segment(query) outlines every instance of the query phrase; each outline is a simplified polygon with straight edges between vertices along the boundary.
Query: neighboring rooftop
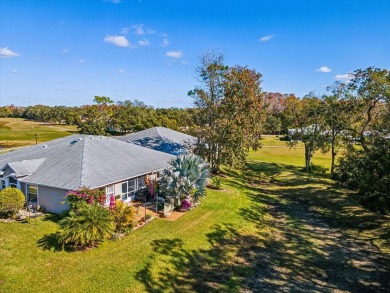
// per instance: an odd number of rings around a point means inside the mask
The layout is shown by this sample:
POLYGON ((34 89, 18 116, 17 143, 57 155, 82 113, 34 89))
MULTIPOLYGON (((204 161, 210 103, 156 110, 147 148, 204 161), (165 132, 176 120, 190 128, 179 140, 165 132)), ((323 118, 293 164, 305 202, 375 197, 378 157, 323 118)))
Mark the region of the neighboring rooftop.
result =
POLYGON ((132 133, 122 136, 118 136, 114 138, 122 141, 131 142, 131 143, 152 149, 171 154, 176 155, 187 152, 189 146, 193 145, 196 141, 196 138, 192 136, 176 131, 163 127, 155 127, 141 131, 132 133))
POLYGON ((103 136, 96 136, 76 134, 48 142, 5 153, 0 155, 0 165, 2 169, 7 165, 13 169, 17 177, 24 176, 19 181, 65 189, 77 189, 83 186, 95 188, 130 178, 140 176, 166 167, 169 160, 175 156, 103 136))

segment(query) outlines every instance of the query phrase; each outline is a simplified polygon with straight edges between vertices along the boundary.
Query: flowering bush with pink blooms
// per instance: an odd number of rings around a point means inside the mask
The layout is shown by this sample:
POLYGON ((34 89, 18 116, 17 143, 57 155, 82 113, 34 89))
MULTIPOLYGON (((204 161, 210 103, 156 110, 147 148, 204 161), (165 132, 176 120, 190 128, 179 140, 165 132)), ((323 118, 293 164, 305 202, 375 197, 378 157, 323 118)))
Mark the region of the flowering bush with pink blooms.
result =
POLYGON ((103 190, 92 190, 86 187, 83 187, 79 190, 75 190, 67 192, 65 196, 67 201, 69 204, 71 209, 76 209, 79 202, 85 202, 89 204, 94 204, 92 203, 96 202, 103 206, 105 204, 106 196, 103 190))
POLYGON ((182 200, 181 203, 181 209, 185 211, 189 210, 192 206, 192 205, 191 201, 187 198, 186 198, 182 200))

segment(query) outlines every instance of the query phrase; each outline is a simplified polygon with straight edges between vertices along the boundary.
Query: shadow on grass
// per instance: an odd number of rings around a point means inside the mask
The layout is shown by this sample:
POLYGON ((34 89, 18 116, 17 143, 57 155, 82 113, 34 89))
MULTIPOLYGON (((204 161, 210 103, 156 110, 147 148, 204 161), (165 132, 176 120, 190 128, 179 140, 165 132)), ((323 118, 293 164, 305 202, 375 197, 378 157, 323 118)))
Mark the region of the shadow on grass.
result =
MULTIPOLYGON (((360 292, 386 292, 390 286, 390 277, 389 256, 380 251, 375 243, 380 243, 382 248, 390 248, 389 218, 367 211, 357 201, 354 194, 341 188, 331 181, 326 176, 306 174, 288 166, 281 165, 279 175, 286 171, 290 174, 281 178, 268 178, 272 182, 272 186, 261 184, 257 185, 257 192, 252 186, 247 193, 252 203, 250 208, 243 208, 240 212, 241 216, 247 220, 256 224, 260 230, 264 227, 270 227, 272 231, 267 248, 259 257, 260 261, 256 266, 256 276, 248 280, 247 284, 250 289, 261 290, 279 290, 289 288, 293 289, 326 291, 339 289, 360 292), (265 255, 272 256, 268 259, 265 255)), ((268 168, 264 168, 265 163, 258 163, 256 170, 261 174, 254 174, 264 181, 269 177, 268 168)), ((250 185, 249 176, 244 176, 240 186, 250 185)), ((242 173, 251 175, 255 169, 248 165, 250 171, 246 170, 242 173)))
POLYGON ((63 250, 63 248, 62 246, 58 241, 58 239, 56 233, 50 233, 52 234, 47 234, 37 241, 38 247, 42 248, 40 249, 56 252, 65 251, 69 252, 73 251, 73 250, 65 246, 63 250))
MULTIPOLYGON (((75 250, 70 247, 66 247, 68 246, 63 247, 59 242, 56 233, 49 233, 51 234, 46 234, 41 238, 37 241, 38 247, 39 247, 43 250, 53 251, 54 252, 58 252, 62 251, 71 252, 75 250)), ((49 221, 54 223, 58 223, 63 217, 61 215, 46 213, 42 219, 42 221, 49 221)))
POLYGON ((220 225, 214 227, 214 231, 206 235, 211 247, 210 249, 187 250, 183 248, 183 241, 180 239, 164 239, 156 240, 151 243, 153 252, 149 257, 147 264, 136 274, 136 279, 143 283, 147 292, 238 292, 240 285, 251 269, 250 263, 252 260, 258 241, 257 237, 241 235, 233 225, 220 225))
POLYGON ((63 217, 63 216, 55 214, 47 213, 46 213, 42 219, 42 221, 49 221, 54 223, 58 223, 63 217))
POLYGON ((136 275, 136 279, 142 283, 148 292, 237 292, 241 290, 254 292, 273 291, 325 292, 341 290, 356 292, 387 292, 390 287, 390 278, 389 257, 371 245, 378 239, 388 241, 389 236, 388 218, 369 212, 359 205, 350 192, 342 189, 324 176, 303 173, 295 166, 270 164, 251 161, 242 172, 228 170, 224 172, 231 178, 226 181, 226 185, 240 190, 240 194, 249 198, 251 206, 241 208, 239 214, 248 224, 253 223, 256 229, 249 235, 243 233, 239 227, 222 223, 213 227, 213 231, 206 235, 209 245, 207 249, 186 249, 182 240, 177 238, 156 240, 151 243, 153 250, 146 264, 136 275))

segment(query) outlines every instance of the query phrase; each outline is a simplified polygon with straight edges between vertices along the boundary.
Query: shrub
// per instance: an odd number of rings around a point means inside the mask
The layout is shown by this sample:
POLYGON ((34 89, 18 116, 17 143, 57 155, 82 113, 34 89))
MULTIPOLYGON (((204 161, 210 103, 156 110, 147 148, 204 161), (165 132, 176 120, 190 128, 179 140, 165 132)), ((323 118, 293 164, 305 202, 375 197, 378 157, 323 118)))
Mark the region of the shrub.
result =
POLYGON ((68 245, 73 245, 80 248, 89 247, 96 245, 112 236, 114 232, 114 226, 111 214, 109 210, 101 206, 96 201, 91 204, 82 203, 78 205, 77 210, 71 210, 68 216, 62 219, 59 223, 60 230, 57 233, 58 240, 63 246, 68 245))
POLYGON ((215 176, 213 177, 212 178, 212 185, 218 189, 221 189, 221 180, 219 176, 215 176))
POLYGON ((124 232, 130 228, 132 228, 136 217, 136 212, 133 206, 126 205, 123 201, 119 200, 118 199, 115 203, 115 206, 112 212, 114 224, 115 224, 115 231, 119 232, 120 233, 124 232))
POLYGON ((383 213, 390 213, 390 141, 388 140, 379 138, 379 139, 374 140, 372 145, 366 152, 349 147, 344 157, 339 160, 339 163, 336 169, 336 179, 340 182, 345 184, 350 188, 358 190, 362 204, 369 208, 371 210, 383 213))
POLYGON ((186 198, 182 200, 181 205, 182 210, 186 211, 192 208, 192 204, 189 199, 186 198))
MULTIPOLYGON (((310 164, 309 171, 309 172, 319 174, 325 174, 327 172, 328 168, 326 168, 320 165, 310 164)), ((306 168, 303 168, 302 171, 306 171, 306 168)))
POLYGON ((25 197, 23 193, 19 189, 15 188, 8 187, 0 191, 0 214, 8 218, 15 218, 16 214, 24 207, 25 199, 25 197))
POLYGON ((79 203, 87 203, 91 204, 94 202, 96 202, 103 206, 105 204, 106 196, 104 191, 100 190, 92 190, 86 187, 83 187, 79 190, 75 190, 67 192, 65 196, 66 196, 67 203, 68 202, 71 209, 76 209, 79 203))

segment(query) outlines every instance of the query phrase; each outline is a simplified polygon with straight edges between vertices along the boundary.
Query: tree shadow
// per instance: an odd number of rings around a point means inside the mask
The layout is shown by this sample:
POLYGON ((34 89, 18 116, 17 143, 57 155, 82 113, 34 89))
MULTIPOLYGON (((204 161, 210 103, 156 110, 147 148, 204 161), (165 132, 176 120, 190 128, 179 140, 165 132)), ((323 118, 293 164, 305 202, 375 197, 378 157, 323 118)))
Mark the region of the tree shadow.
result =
MULTIPOLYGON (((51 251, 56 252, 62 251, 71 252, 75 250, 71 247, 65 246, 63 248, 62 244, 59 243, 58 238, 56 233, 49 233, 51 234, 46 234, 41 238, 37 240, 37 245, 43 250, 51 251)), ((63 217, 60 215, 48 213, 46 213, 42 219, 42 221, 47 221, 52 222, 57 224, 63 217)))
MULTIPOLYGON (((389 257, 377 249, 373 242, 378 239, 389 242, 389 218, 366 211, 354 198, 352 193, 341 188, 320 175, 299 174, 296 169, 279 166, 282 172, 289 170, 291 179, 287 177, 282 180, 273 180, 272 189, 265 184, 260 184, 255 188, 243 179, 241 184, 251 186, 246 195, 250 198, 252 203, 250 208, 241 208, 240 215, 245 219, 256 224, 260 231, 265 227, 271 229, 268 240, 264 240, 265 248, 257 255, 258 263, 254 265, 256 274, 247 280, 246 285, 248 289, 256 291, 271 290, 325 291, 338 290, 350 290, 356 292, 386 292, 390 286, 390 277, 389 257), (373 234, 366 234, 370 230, 374 230, 373 234), (366 233, 364 237, 360 235, 366 233)), ((255 176, 268 177, 267 173, 263 172, 255 176)), ((260 167, 263 163, 259 163, 257 170, 265 169, 260 167)), ((262 179, 267 182, 267 177, 262 179)))
POLYGON ((58 241, 58 239, 56 233, 52 233, 50 234, 46 234, 41 238, 38 240, 37 241, 38 247, 39 247, 43 250, 47 251, 51 251, 56 252, 65 251, 69 252, 72 251, 71 249, 65 246, 63 249, 63 247, 58 241))
POLYGON ((42 221, 49 221, 54 223, 58 223, 63 217, 63 216, 56 214, 49 213, 45 213, 44 216, 43 218, 42 216, 42 221))
POLYGON ((156 240, 151 243, 153 251, 147 263, 136 275, 136 279, 142 282, 147 292, 238 292, 240 285, 250 269, 250 262, 255 250, 257 246, 258 239, 253 236, 240 234, 233 225, 225 224, 214 226, 214 231, 206 235, 211 247, 210 249, 201 249, 187 250, 183 248, 184 244, 181 239, 164 239, 156 240))
POLYGON ((142 283, 148 292, 237 292, 246 290, 250 292, 276 291, 321 292, 340 291, 359 292, 388 292, 390 277, 389 257, 377 249, 372 245, 373 235, 385 238, 389 236, 388 229, 384 223, 387 219, 366 210, 353 199, 353 194, 341 189, 325 177, 303 173, 296 167, 264 163, 250 162, 242 172, 229 172, 230 179, 228 185, 240 189, 240 193, 251 201, 250 207, 240 208, 239 213, 243 220, 253 224, 257 228, 249 234, 235 225, 223 223, 214 226, 212 232, 205 234, 210 248, 196 249, 187 249, 184 242, 179 238, 154 240, 151 244, 153 251, 147 262, 136 274, 136 279, 142 283), (288 171, 290 175, 279 181, 276 176, 288 171), (376 232, 369 236, 360 236, 369 230, 376 232))

